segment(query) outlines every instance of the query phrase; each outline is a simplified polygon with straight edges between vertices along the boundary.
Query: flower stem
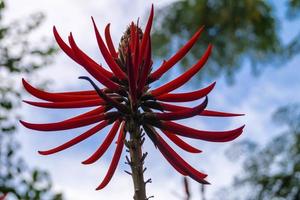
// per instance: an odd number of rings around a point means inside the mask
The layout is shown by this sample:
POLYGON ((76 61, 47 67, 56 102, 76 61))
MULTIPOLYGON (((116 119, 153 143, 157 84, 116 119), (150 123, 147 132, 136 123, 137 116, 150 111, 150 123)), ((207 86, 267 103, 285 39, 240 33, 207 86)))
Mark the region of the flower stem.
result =
POLYGON ((130 159, 129 163, 131 168, 132 173, 131 174, 133 180, 134 188, 134 194, 133 199, 136 200, 147 200, 146 191, 145 187, 146 183, 144 180, 144 170, 143 166, 145 157, 146 154, 142 154, 142 139, 141 132, 139 128, 134 121, 135 120, 131 120, 132 123, 129 123, 129 127, 130 139, 128 142, 128 147, 130 155, 130 159))

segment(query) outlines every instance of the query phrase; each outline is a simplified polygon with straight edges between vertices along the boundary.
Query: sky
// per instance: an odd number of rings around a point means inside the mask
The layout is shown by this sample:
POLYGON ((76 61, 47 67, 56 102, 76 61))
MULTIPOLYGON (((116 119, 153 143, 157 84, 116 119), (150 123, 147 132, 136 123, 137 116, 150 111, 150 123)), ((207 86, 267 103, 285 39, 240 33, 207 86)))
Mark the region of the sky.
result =
MULTIPOLYGON (((298 102, 300 95, 294 91, 300 91, 299 74, 294 72, 299 71, 300 55, 278 68, 267 67, 259 77, 253 77, 247 64, 236 76, 235 85, 229 86, 221 76, 217 81, 217 85, 209 97, 209 108, 225 111, 246 113, 244 117, 228 119, 215 119, 193 118, 182 122, 195 128, 213 130, 229 129, 246 124, 244 134, 234 142, 251 139, 263 144, 267 142, 281 130, 270 121, 271 114, 280 106, 284 105, 288 102, 298 102)), ((78 129, 54 133, 42 133, 26 129, 20 126, 18 138, 22 146, 22 154, 31 166, 37 166, 50 172, 53 180, 55 190, 63 192, 67 200, 102 199, 131 199, 133 194, 131 177, 123 171, 129 168, 124 165, 125 153, 122 154, 120 164, 113 179, 105 189, 100 191, 94 190, 100 182, 108 167, 113 153, 112 147, 99 162, 90 166, 82 166, 81 161, 88 157, 99 145, 105 134, 99 134, 67 150, 51 156, 40 156, 37 151, 53 147, 81 133, 82 129, 78 129)), ((99 62, 104 63, 103 59, 99 54, 91 23, 90 16, 94 17, 99 29, 103 30, 107 23, 111 23, 111 30, 113 38, 116 44, 128 24, 132 21, 136 21, 139 16, 143 27, 146 21, 147 12, 153 2, 156 8, 172 2, 172 0, 156 0, 150 1, 128 0, 118 0, 102 1, 88 0, 84 1, 76 0, 48 0, 44 1, 34 0, 9 0, 7 14, 5 20, 10 21, 27 17, 32 13, 40 11, 46 14, 46 20, 39 30, 35 32, 31 40, 36 42, 41 35, 52 39, 52 25, 56 26, 62 37, 67 38, 67 34, 71 31, 80 47, 99 62)), ((234 176, 240 172, 240 163, 232 163, 224 156, 224 151, 230 147, 232 143, 217 144, 187 140, 204 151, 198 155, 190 155, 181 151, 177 147, 178 152, 194 166, 208 174, 208 179, 212 184, 207 187, 207 199, 213 199, 213 194, 222 187, 230 184, 234 176)), ((149 153, 146 162, 147 169, 146 178, 152 178, 153 182, 147 186, 147 195, 154 195, 156 199, 182 199, 183 193, 182 178, 164 159, 151 143, 147 142, 143 149, 149 153)), ((78 80, 77 76, 86 75, 86 72, 61 52, 56 58, 54 64, 41 70, 30 77, 25 77, 33 84, 41 80, 51 80, 50 91, 61 91, 86 89, 91 86, 78 80)), ((21 111, 23 118, 31 122, 48 122, 57 121, 83 112, 83 110, 51 111, 44 109, 23 105, 21 111)), ((300 21, 289 23, 284 23, 281 28, 281 34, 286 38, 291 38, 296 32, 293 27, 300 27, 300 21)), ((199 185, 193 182, 192 186, 193 191, 199 191, 199 185)), ((192 200, 199 199, 199 193, 194 192, 192 200)), ((193 86, 187 85, 183 90, 191 90, 193 86)), ((28 95, 24 94, 23 99, 34 99, 28 95)), ((173 77, 179 72, 175 70, 171 71, 173 77)), ((21 84, 21 80, 16 80, 17 84, 21 84)))

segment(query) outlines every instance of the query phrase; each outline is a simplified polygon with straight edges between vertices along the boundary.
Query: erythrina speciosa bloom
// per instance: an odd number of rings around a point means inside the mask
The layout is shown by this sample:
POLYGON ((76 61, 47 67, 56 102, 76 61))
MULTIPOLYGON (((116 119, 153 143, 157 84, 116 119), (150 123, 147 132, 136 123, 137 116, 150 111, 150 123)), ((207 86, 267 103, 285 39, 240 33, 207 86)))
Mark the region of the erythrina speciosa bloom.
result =
POLYGON ((45 151, 39 151, 40 154, 45 155, 53 154, 66 149, 80 142, 97 133, 104 128, 112 124, 112 127, 101 145, 89 158, 81 163, 90 164, 96 162, 107 150, 117 135, 115 151, 106 176, 97 189, 102 189, 109 183, 117 167, 124 145, 129 149, 130 157, 126 159, 131 166, 135 185, 142 184, 137 181, 141 176, 140 172, 135 173, 135 167, 140 168, 146 155, 142 153, 141 148, 145 133, 169 163, 183 176, 188 176, 200 183, 207 184, 205 179, 207 175, 195 169, 170 147, 164 138, 166 137, 182 149, 192 153, 200 153, 201 151, 184 141, 180 136, 184 137, 213 142, 226 142, 231 141, 238 137, 243 131, 244 126, 232 130, 222 131, 213 131, 199 130, 179 124, 173 121, 189 118, 196 116, 225 117, 241 116, 237 114, 221 112, 206 109, 208 102, 207 96, 215 86, 215 82, 206 87, 195 91, 183 93, 172 92, 186 83, 203 67, 212 51, 212 45, 208 46, 202 57, 186 71, 173 80, 154 89, 149 86, 156 81, 184 57, 196 42, 203 31, 202 26, 185 45, 170 58, 162 63, 156 70, 152 70, 151 41, 150 33, 154 12, 152 7, 150 15, 144 31, 135 22, 130 24, 122 37, 117 52, 115 49, 111 37, 109 23, 105 29, 105 42, 100 34, 93 18, 92 20, 99 49, 110 69, 108 70, 84 53, 77 45, 71 32, 68 38, 68 44, 61 38, 54 26, 53 30, 55 39, 62 50, 71 58, 86 70, 98 82, 105 87, 100 89, 97 84, 91 78, 84 76, 78 78, 86 80, 91 84, 93 90, 83 91, 50 93, 35 88, 23 79, 23 84, 26 90, 34 96, 45 101, 41 102, 23 101, 31 105, 39 107, 61 109, 68 109, 90 107, 94 107, 94 109, 83 114, 59 122, 42 124, 37 124, 20 121, 24 126, 30 129, 41 131, 57 131, 77 128, 94 124, 89 130, 59 146, 45 151), (194 101, 204 99, 193 108, 176 105, 173 103, 194 101))
POLYGON ((7 195, 8 194, 4 194, 0 196, 0 200, 5 200, 7 195))

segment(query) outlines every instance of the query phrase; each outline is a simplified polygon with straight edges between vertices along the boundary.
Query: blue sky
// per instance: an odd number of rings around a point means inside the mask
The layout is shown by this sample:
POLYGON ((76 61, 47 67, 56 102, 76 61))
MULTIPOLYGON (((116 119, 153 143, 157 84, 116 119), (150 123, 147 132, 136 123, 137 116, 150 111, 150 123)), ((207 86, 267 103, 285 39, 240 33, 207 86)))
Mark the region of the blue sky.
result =
MULTIPOLYGON (((221 110, 247 113, 244 117, 228 119, 212 119, 196 118, 182 121, 198 129, 230 129, 246 123, 245 133, 236 141, 240 141, 247 138, 262 143, 269 141, 275 134, 280 132, 280 128, 271 123, 270 117, 277 107, 290 102, 298 102, 300 95, 295 91, 300 91, 299 74, 300 54, 278 68, 268 66, 259 77, 252 77, 249 65, 245 64, 245 68, 236 75, 235 85, 229 87, 221 76, 218 80, 215 89, 209 97, 209 108, 221 110)), ((79 163, 94 151, 105 134, 99 134, 80 144, 75 147, 55 155, 46 157, 37 154, 37 150, 47 149, 62 143, 80 133, 83 129, 53 133, 40 133, 20 127, 18 137, 22 145, 22 153, 32 166, 37 166, 49 170, 53 178, 55 189, 64 192, 68 200, 83 200, 88 196, 90 200, 105 198, 106 199, 131 199, 132 195, 131 177, 122 171, 127 168, 124 164, 124 154, 123 154, 120 166, 111 182, 103 191, 95 192, 94 189, 104 175, 112 155, 113 148, 98 162, 91 166, 84 166, 79 163)), ((55 23, 62 36, 66 38, 68 32, 72 31, 80 47, 97 60, 104 63, 99 55, 90 20, 91 14, 95 18, 99 28, 110 22, 114 41, 118 41, 126 26, 133 20, 142 17, 142 25, 145 25, 144 13, 151 6, 151 2, 134 0, 88 1, 55 0, 47 1, 30 0, 18 1, 8 1, 7 21, 24 17, 35 11, 43 11, 47 16, 46 22, 33 36, 31 41, 36 41, 35 37, 46 36, 52 39, 52 27, 55 23)), ((197 168, 209 174, 208 180, 213 184, 207 188, 209 200, 215 191, 230 183, 233 177, 240 169, 240 163, 231 163, 224 155, 224 151, 233 143, 219 144, 188 140, 204 151, 198 155, 191 155, 178 151, 197 168)), ((181 176, 171 168, 149 141, 144 148, 149 154, 146 163, 148 170, 145 177, 151 177, 154 182, 147 187, 149 195, 155 195, 155 199, 176 199, 175 194, 182 194, 181 176)), ((77 90, 90 87, 76 78, 87 73, 62 53, 57 56, 54 64, 41 70, 29 78, 30 83, 35 83, 41 80, 52 80, 51 91, 77 90)), ((38 122, 46 122, 57 121, 84 111, 83 110, 65 111, 40 109, 26 105, 22 107, 21 113, 27 121, 38 122)), ((300 20, 293 22, 284 22, 281 27, 281 35, 287 40, 296 34, 300 30, 293 27, 300 27, 300 20)), ((157 8, 171 1, 154 0, 153 2, 157 8)), ((280 16, 284 13, 283 5, 278 4, 276 7, 280 16)), ((183 90, 191 90, 193 86, 187 85, 183 90)), ((198 191, 197 184, 193 182, 193 188, 198 191)), ((198 194, 194 194, 193 199, 199 199, 198 194)), ((33 99, 29 95, 23 95, 27 99, 33 99)), ((172 75, 177 73, 176 69, 171 71, 172 75)), ((16 80, 16 84, 20 84, 21 80, 16 80)))

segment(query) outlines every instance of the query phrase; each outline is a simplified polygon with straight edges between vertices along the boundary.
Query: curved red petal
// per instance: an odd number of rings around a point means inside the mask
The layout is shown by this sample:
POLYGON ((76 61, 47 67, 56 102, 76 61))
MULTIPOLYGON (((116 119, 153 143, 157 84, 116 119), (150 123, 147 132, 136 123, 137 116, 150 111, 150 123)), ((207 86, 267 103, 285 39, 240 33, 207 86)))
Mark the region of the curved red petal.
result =
POLYGON ((132 49, 134 54, 133 57, 133 65, 134 71, 135 83, 135 87, 137 87, 137 82, 140 77, 139 78, 140 66, 139 59, 140 49, 139 36, 138 25, 133 29, 136 30, 132 33, 135 35, 134 38, 134 48, 132 49))
POLYGON ((86 67, 87 64, 90 65, 98 67, 95 69, 98 70, 107 77, 109 78, 113 78, 114 77, 112 73, 103 68, 102 66, 98 64, 92 59, 84 53, 82 51, 81 54, 82 58, 83 58, 88 62, 83 62, 82 59, 78 58, 78 56, 74 53, 73 49, 68 46, 63 40, 58 33, 55 27, 54 25, 53 30, 53 32, 56 40, 62 50, 70 57, 76 62, 84 67, 86 67))
POLYGON ((243 116, 246 114, 240 114, 232 113, 224 112, 209 110, 204 110, 200 115, 204 116, 213 117, 234 117, 243 116))
POLYGON ((136 99, 136 75, 134 71, 132 59, 130 53, 131 55, 131 51, 132 50, 128 49, 128 55, 130 56, 127 56, 126 61, 126 66, 128 75, 129 89, 129 93, 131 96, 133 101, 137 100, 136 99))
POLYGON ((127 79, 127 75, 121 70, 120 66, 116 63, 106 47, 104 42, 99 32, 95 22, 92 16, 92 20, 96 36, 96 37, 98 44, 100 50, 105 60, 110 68, 116 76, 118 78, 122 80, 126 80, 127 79))
POLYGON ((99 159, 101 158, 101 157, 106 151, 111 144, 116 135, 121 123, 118 119, 114 124, 107 136, 104 140, 102 144, 100 146, 89 158, 82 162, 82 164, 91 164, 95 162, 99 159))
MULTIPOLYGON (((96 95, 74 95, 67 93, 66 94, 62 93, 52 93, 43 91, 36 88, 31 85, 23 78, 22 81, 23 85, 27 92, 28 92, 32 95, 40 99, 48 101, 60 102, 67 101, 77 101, 95 99, 99 99, 99 97, 96 93, 96 95)), ((84 93, 91 93, 88 91, 81 91, 84 93)))
MULTIPOLYGON (((216 117, 233 117, 242 116, 245 114, 239 114, 224 112, 209 110, 203 110, 202 112, 197 115, 203 116, 216 117)), ((174 104, 169 104, 161 102, 158 103, 161 108, 161 109, 171 111, 177 111, 182 110, 188 108, 188 107, 173 105, 174 104)))
POLYGON ((106 175, 101 183, 96 189, 97 190, 103 189, 109 182, 113 176, 119 162, 122 152, 124 145, 124 138, 125 134, 124 129, 124 121, 121 126, 121 127, 117 142, 117 146, 110 165, 108 171, 106 175))
POLYGON ((56 40, 56 41, 62 50, 71 58, 76 62, 79 64, 81 64, 81 63, 75 56, 73 51, 64 41, 60 36, 55 26, 53 26, 53 33, 56 40))
POLYGON ((75 117, 68 119, 71 120, 80 119, 85 117, 98 115, 105 112, 109 111, 112 108, 109 106, 101 106, 97 108, 87 112, 79 115, 75 117))
POLYGON ((163 130, 161 131, 173 142, 179 147, 184 150, 191 153, 201 153, 202 151, 190 145, 180 138, 175 134, 171 132, 163 130))
POLYGON ((144 33, 141 43, 141 48, 140 46, 141 52, 139 56, 139 64, 141 64, 142 60, 146 53, 146 48, 148 41, 149 37, 150 39, 150 34, 152 26, 154 14, 154 8, 153 3, 152 5, 149 17, 147 23, 144 33))
POLYGON ((90 100, 77 101, 63 102, 36 102, 23 100, 23 102, 34 106, 46 108, 63 109, 77 108, 92 107, 101 105, 105 105, 106 103, 103 99, 99 99, 99 96, 98 99, 90 100))
POLYGON ((173 112, 165 113, 167 112, 161 113, 152 113, 150 114, 154 115, 154 119, 163 120, 178 120, 192 117, 199 114, 200 113, 205 109, 208 103, 208 99, 206 96, 206 99, 200 104, 193 108, 188 108, 181 110, 173 112))
POLYGON ((216 83, 217 82, 213 82, 213 83, 206 87, 198 90, 196 91, 184 93, 174 93, 164 94, 157 97, 156 98, 157 100, 169 102, 184 102, 197 100, 209 94, 213 89, 216 83))
POLYGON ((193 77, 204 65, 208 59, 212 49, 212 45, 209 45, 203 56, 202 56, 197 63, 184 73, 175 79, 155 89, 149 92, 155 97, 156 97, 162 94, 167 93, 176 89, 181 86, 193 77))
POLYGON ((207 177, 207 175, 197 170, 190 165, 181 157, 167 144, 159 134, 157 134, 157 145, 160 150, 165 153, 165 157, 167 157, 175 162, 180 169, 186 172, 188 176, 189 176, 198 182, 205 184, 209 183, 205 180, 203 179, 207 177))
POLYGON ((87 59, 86 59, 84 55, 85 55, 79 48, 75 42, 74 38, 73 38, 72 34, 70 34, 69 39, 70 44, 75 54, 82 63, 84 63, 84 65, 82 65, 94 78, 107 87, 113 90, 119 90, 120 86, 114 82, 112 81, 99 70, 98 65, 92 62, 91 62, 87 59))
POLYGON ((110 123, 106 120, 107 121, 104 121, 95 126, 82 134, 76 137, 61 145, 56 147, 49 150, 41 151, 37 151, 42 155, 48 155, 53 154, 66 149, 77 144, 82 141, 93 135, 105 127, 110 123))
POLYGON ((110 24, 107 24, 106 28, 105 29, 105 37, 106 43, 110 52, 110 53, 114 58, 118 58, 118 55, 114 47, 111 36, 110 31, 110 24))
POLYGON ((178 166, 178 164, 168 153, 165 149, 160 147, 160 149, 159 149, 162 154, 164 157, 171 165, 176 171, 184 176, 186 176, 189 174, 183 169, 181 168, 183 167, 178 166))
POLYGON ((238 128, 232 130, 224 131, 211 131, 199 130, 184 126, 173 122, 165 121, 158 125, 161 129, 170 131, 176 134, 186 137, 197 139, 214 142, 226 142, 234 140, 236 138, 241 135, 243 131, 244 125, 238 128))
POLYGON ((106 119, 109 119, 116 116, 118 114, 116 113, 106 114, 101 113, 101 114, 93 116, 89 116, 80 118, 72 119, 72 118, 59 122, 43 124, 37 124, 25 122, 21 120, 20 121, 21 124, 27 128, 40 131, 57 131, 71 129, 77 128, 85 126, 99 122, 106 119))
MULTIPOLYGON (((185 176, 187 175, 187 174, 186 170, 179 166, 177 162, 171 157, 169 155, 164 148, 161 148, 159 149, 162 154, 165 158, 172 166, 176 171, 185 176)), ((155 145, 157 148, 157 136, 158 134, 154 128, 154 127, 147 125, 143 125, 144 129, 147 134, 147 135, 152 141, 155 145)))
POLYGON ((0 200, 5 200, 5 199, 7 195, 7 192, 5 195, 4 193, 1 197, 0 195, 0 200))
POLYGON ((88 90, 84 91, 79 91, 63 92, 57 92, 56 94, 71 95, 81 96, 79 95, 88 96, 86 95, 90 96, 88 95, 94 96, 92 95, 97 95, 96 91, 92 90, 88 90))
POLYGON ((141 71, 141 76, 139 80, 138 85, 137 91, 141 94, 144 87, 148 79, 148 76, 151 69, 152 64, 151 57, 151 40, 149 36, 148 43, 148 44, 146 48, 146 52, 145 63, 142 70, 141 71))
POLYGON ((159 79, 162 75, 175 65, 178 61, 182 59, 193 46, 196 42, 203 31, 204 30, 204 26, 202 26, 193 36, 180 50, 167 61, 166 61, 155 71, 151 74, 150 78, 151 80, 155 80, 159 79))

